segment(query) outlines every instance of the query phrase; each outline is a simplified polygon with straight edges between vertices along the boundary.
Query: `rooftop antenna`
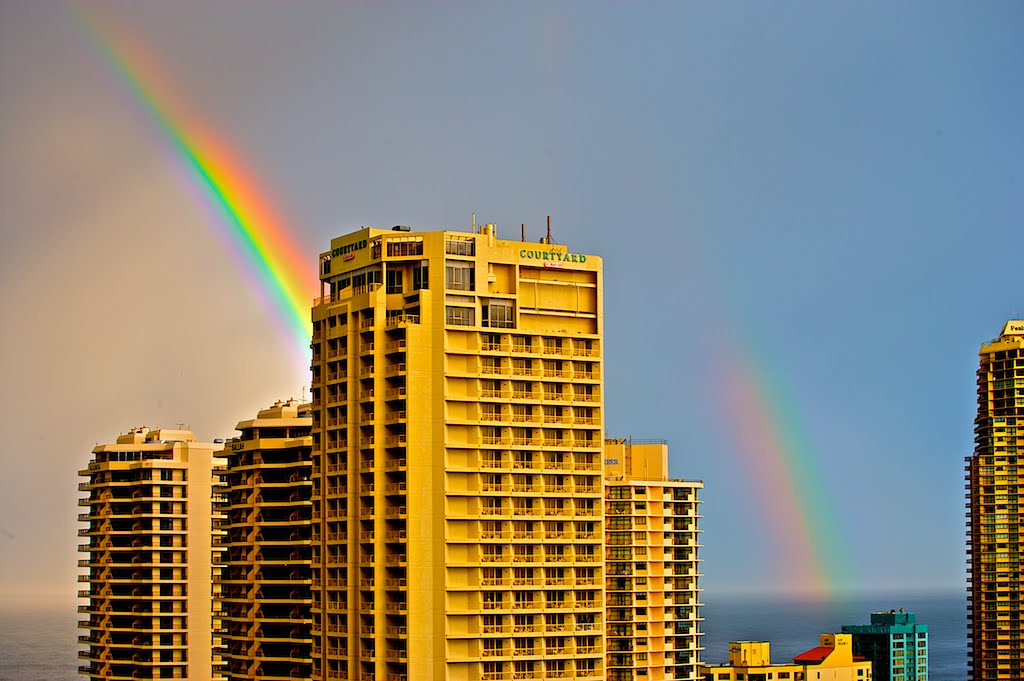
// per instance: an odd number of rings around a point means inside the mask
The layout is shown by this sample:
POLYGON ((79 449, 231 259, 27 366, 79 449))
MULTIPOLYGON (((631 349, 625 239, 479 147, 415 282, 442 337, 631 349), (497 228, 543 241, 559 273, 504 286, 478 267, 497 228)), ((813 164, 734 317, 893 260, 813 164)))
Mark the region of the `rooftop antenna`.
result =
POLYGON ((476 228, 476 221, 475 212, 472 212, 472 233, 476 233, 477 229, 476 228))
POLYGON ((521 223, 521 241, 525 243, 525 223, 521 223))
POLYGON ((546 244, 551 245, 551 217, 549 214, 547 217, 547 229, 546 244))
POLYGON ((304 384, 301 389, 302 403, 304 403, 307 401, 306 398, 306 387, 304 384))

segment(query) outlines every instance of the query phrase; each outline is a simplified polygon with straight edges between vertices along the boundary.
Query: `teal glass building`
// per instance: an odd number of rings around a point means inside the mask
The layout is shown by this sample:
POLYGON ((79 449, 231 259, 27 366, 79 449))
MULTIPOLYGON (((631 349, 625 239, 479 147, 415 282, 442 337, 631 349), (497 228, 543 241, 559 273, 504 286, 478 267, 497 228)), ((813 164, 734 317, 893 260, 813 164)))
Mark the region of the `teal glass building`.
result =
POLYGON ((926 624, 918 624, 914 613, 906 612, 901 609, 871 614, 871 625, 847 625, 842 627, 842 632, 853 634, 853 655, 862 656, 873 663, 873 681, 928 681, 928 628, 926 624))

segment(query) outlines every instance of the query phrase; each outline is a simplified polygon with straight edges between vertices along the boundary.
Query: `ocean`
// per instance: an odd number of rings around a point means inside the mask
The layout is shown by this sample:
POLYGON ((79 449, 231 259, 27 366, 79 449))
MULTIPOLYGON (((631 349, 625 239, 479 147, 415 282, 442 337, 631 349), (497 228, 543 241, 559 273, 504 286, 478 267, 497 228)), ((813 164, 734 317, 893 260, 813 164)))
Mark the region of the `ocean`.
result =
POLYGON ((804 601, 780 597, 723 595, 704 593, 704 644, 703 661, 712 665, 727 662, 728 642, 742 640, 765 640, 771 642, 771 660, 777 663, 789 662, 793 657, 817 646, 820 633, 839 633, 843 625, 870 624, 870 613, 902 608, 915 614, 918 623, 927 624, 929 629, 929 681, 965 681, 967 677, 966 596, 964 591, 907 594, 884 593, 839 597, 823 601, 804 601))
MULTIPOLYGON (((781 663, 817 645, 819 633, 839 632, 843 624, 868 624, 870 612, 903 608, 916 614, 918 622, 929 625, 929 676, 932 681, 965 681, 967 677, 966 654, 966 602, 963 591, 905 595, 881 594, 831 599, 827 601, 811 602, 779 597, 704 594, 704 661, 711 663, 726 662, 728 641, 737 640, 769 640, 772 644, 772 661, 781 663)), ((65 598, 23 598, 13 603, 8 599, 0 603, 0 681, 78 681, 77 609, 75 603, 65 598)))

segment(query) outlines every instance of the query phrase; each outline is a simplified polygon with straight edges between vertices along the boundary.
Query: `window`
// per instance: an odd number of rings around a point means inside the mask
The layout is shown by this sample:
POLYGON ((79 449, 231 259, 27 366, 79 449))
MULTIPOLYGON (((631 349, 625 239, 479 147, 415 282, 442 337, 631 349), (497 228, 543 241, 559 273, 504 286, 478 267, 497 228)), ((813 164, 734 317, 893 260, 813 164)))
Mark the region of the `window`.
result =
POLYGON ((423 254, 423 243, 421 237, 412 237, 404 239, 391 239, 387 240, 387 253, 388 257, 403 257, 421 255, 423 254))
POLYGON ((420 263, 413 266, 412 272, 413 290, 428 289, 428 276, 429 270, 428 265, 428 261, 421 261, 420 263))
POLYGON ((510 301, 496 301, 492 300, 486 302, 482 307, 482 325, 486 327, 497 328, 514 328, 514 304, 510 301))
POLYGON ((475 240, 471 239, 447 239, 445 243, 445 250, 446 254, 465 256, 475 256, 475 240))
POLYGON ((450 306, 446 306, 446 324, 452 325, 471 326, 475 325, 475 309, 450 306))
POLYGON ((532 338, 528 337, 516 336, 513 339, 513 352, 532 352, 532 338))
POLYGON ((389 267, 387 271, 386 293, 403 293, 403 274, 401 269, 393 269, 389 267))
POLYGON ((451 290, 458 290, 471 291, 475 290, 475 272, 474 263, 468 262, 446 261, 446 279, 445 288, 451 290))

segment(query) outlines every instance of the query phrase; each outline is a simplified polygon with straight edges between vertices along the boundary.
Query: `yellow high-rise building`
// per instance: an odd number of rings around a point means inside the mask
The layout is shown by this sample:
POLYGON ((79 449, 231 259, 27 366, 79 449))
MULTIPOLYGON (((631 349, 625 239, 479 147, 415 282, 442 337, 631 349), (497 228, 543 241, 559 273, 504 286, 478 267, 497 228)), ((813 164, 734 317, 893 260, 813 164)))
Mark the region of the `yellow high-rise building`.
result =
POLYGON ((975 419, 975 448, 973 456, 967 458, 969 597, 968 627, 969 661, 972 679, 1024 679, 1021 644, 1022 626, 1020 549, 1021 541, 1018 531, 1024 516, 1019 505, 1024 489, 1024 476, 1018 478, 1018 454, 1024 454, 1024 320, 1010 320, 1004 326, 999 336, 980 348, 980 364, 977 374, 977 415, 975 419))
POLYGON ((499 240, 492 224, 471 233, 365 229, 334 239, 321 260, 323 296, 313 308, 313 515, 320 541, 313 548, 314 678, 395 681, 583 678, 604 676, 602 444, 602 260, 557 244, 499 240))
POLYGON ((211 604, 216 596, 211 578, 217 567, 214 542, 219 515, 214 505, 221 445, 197 442, 191 431, 141 428, 118 437, 115 443, 95 446, 92 461, 79 474, 87 479, 78 486, 89 495, 78 502, 89 510, 79 517, 89 525, 78 532, 89 541, 78 548, 89 556, 79 562, 89 572, 79 578, 89 586, 78 594, 89 601, 78 610, 86 616, 78 625, 89 632, 78 640, 89 647, 78 654, 86 663, 78 671, 94 679, 185 678, 195 681, 216 679, 215 631, 218 627, 211 604))
POLYGON ((308 679, 311 672, 311 540, 320 539, 312 534, 311 470, 312 420, 308 406, 292 400, 259 411, 256 418, 240 422, 236 427, 242 435, 227 442, 224 454, 228 463, 224 473, 224 566, 221 577, 222 654, 224 675, 227 681, 308 679))
POLYGON ((666 441, 606 440, 604 458, 605 480, 607 680, 611 681, 684 679, 691 681, 698 679, 701 646, 699 567, 699 490, 703 488, 703 482, 668 478, 668 447, 666 441))

